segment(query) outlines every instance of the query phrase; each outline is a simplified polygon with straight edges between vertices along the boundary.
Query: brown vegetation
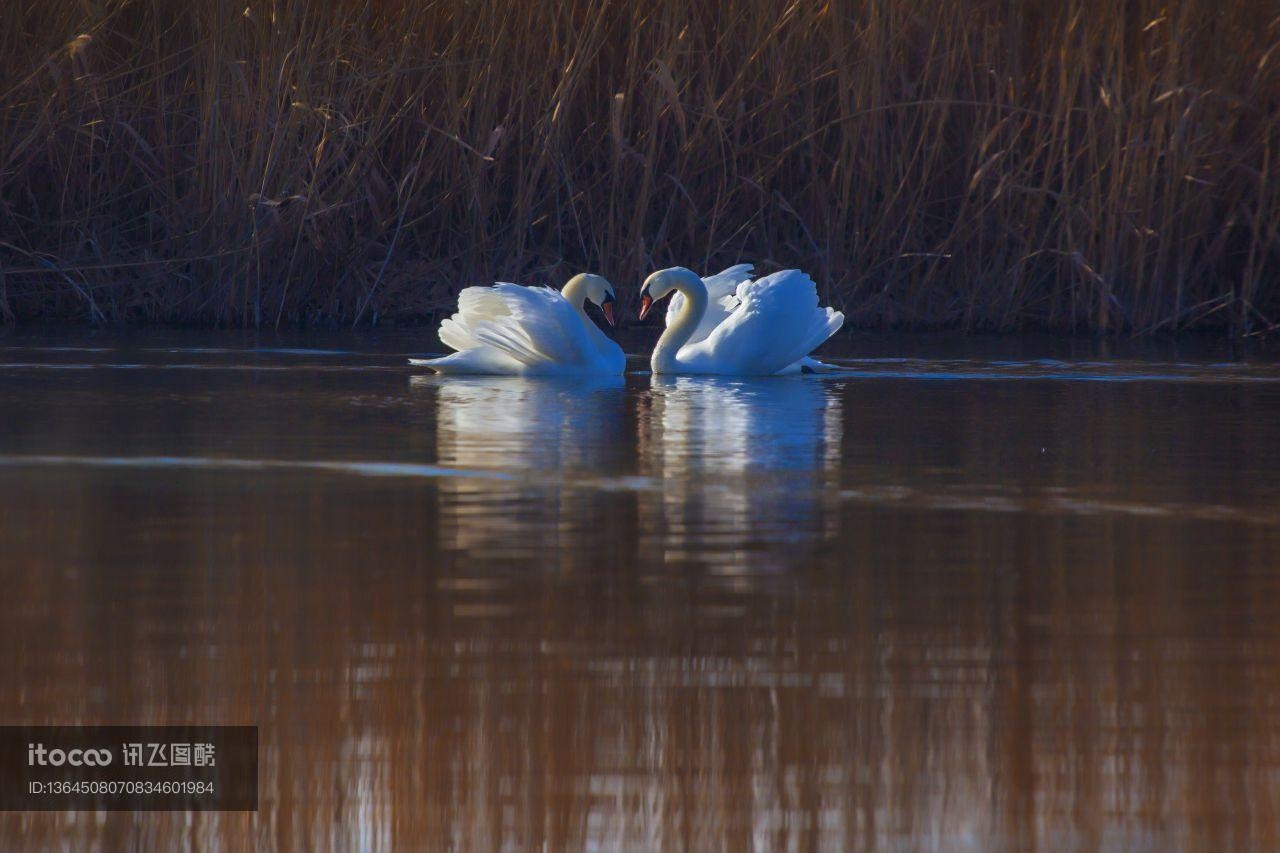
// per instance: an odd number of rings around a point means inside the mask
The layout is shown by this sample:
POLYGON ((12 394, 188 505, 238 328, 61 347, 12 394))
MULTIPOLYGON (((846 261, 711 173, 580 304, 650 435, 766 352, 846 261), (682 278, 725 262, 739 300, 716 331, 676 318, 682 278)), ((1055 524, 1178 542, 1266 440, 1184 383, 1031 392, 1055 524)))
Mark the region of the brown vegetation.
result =
POLYGON ((708 271, 741 260, 807 269, 854 324, 1003 328, 1026 325, 1122 332, 1223 324, 1240 333, 1267 329, 1280 315, 1280 24, 1274 4, 1241 0, 1112 3, 991 0, 534 2, 511 0, 11 0, 0 5, 0 319, 55 318, 257 326, 424 316, 448 307, 460 286, 489 280, 558 281, 572 270, 594 268, 631 290, 648 270, 677 263, 708 271))

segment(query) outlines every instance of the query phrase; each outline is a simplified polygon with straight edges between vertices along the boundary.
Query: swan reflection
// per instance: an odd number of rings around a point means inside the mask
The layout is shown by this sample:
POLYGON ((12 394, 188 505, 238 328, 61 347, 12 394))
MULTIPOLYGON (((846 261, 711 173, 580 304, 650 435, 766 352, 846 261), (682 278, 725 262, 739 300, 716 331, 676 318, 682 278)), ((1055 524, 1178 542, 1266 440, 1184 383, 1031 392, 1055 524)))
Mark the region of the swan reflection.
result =
POLYGON ((791 549, 823 537, 838 484, 831 481, 839 470, 842 424, 840 401, 817 380, 780 378, 754 379, 692 376, 673 377, 654 376, 647 413, 641 416, 638 443, 643 473, 654 480, 658 486, 641 500, 644 534, 657 539, 665 561, 693 560, 715 564, 724 572, 791 565, 802 554, 791 549))
POLYGON ((590 505, 590 489, 579 487, 595 481, 623 440, 622 377, 602 377, 567 379, 506 377, 412 377, 413 390, 435 395, 437 460, 441 466, 478 474, 501 474, 505 477, 452 478, 441 482, 441 537, 444 547, 514 558, 529 555, 532 541, 550 547, 563 536, 567 541, 588 518, 584 508, 590 505))

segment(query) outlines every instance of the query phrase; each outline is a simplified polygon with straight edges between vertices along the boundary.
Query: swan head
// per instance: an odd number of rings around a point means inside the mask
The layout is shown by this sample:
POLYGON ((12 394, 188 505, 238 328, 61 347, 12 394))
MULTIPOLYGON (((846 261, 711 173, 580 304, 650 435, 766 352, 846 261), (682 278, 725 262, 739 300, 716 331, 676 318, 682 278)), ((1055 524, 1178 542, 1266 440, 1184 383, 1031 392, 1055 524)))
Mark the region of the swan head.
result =
POLYGON ((652 310, 653 305, 684 285, 691 286, 690 279, 701 286, 702 280, 697 274, 684 267, 674 267, 655 272, 647 277, 640 290, 641 300, 639 319, 643 320, 652 310))
POLYGON ((589 301, 601 308, 606 319, 611 326, 616 325, 616 318, 614 308, 616 301, 614 290, 610 282, 602 276, 589 273, 581 273, 570 279, 564 286, 561 291, 565 298, 579 306, 585 301, 589 301))

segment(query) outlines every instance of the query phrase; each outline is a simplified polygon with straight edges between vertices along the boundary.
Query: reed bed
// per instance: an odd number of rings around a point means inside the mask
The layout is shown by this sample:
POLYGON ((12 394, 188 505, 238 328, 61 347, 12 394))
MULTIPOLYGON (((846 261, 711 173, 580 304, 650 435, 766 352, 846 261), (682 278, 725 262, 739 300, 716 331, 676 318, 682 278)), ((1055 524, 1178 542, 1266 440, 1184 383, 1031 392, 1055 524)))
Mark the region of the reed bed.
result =
POLYGON ((1025 0, 854 0, 799 2, 420 0, 10 0, 0 5, 0 321, 72 318, 101 323, 182 323, 254 327, 424 319, 448 309, 461 286, 496 279, 553 283, 584 267, 601 272, 630 294, 647 271, 677 263, 708 271, 746 259, 762 268, 805 267, 854 326, 1016 328, 1135 333, 1217 325, 1243 335, 1268 331, 1280 316, 1280 21, 1274 4, 1228 0, 1129 3, 1025 0))

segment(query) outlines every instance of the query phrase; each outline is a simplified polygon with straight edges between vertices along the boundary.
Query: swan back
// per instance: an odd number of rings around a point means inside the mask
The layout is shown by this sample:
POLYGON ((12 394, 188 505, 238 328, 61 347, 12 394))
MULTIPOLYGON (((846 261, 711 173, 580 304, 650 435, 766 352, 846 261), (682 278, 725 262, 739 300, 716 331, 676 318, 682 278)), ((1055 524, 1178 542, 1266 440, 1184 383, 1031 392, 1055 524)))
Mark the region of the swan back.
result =
POLYGON ((739 284, 734 295, 736 303, 726 319, 714 328, 705 340, 687 345, 679 352, 677 362, 689 371, 744 375, 772 375, 783 371, 803 358, 840 328, 845 318, 839 311, 819 307, 816 285, 809 276, 798 270, 785 270, 754 281, 745 281, 739 284))

